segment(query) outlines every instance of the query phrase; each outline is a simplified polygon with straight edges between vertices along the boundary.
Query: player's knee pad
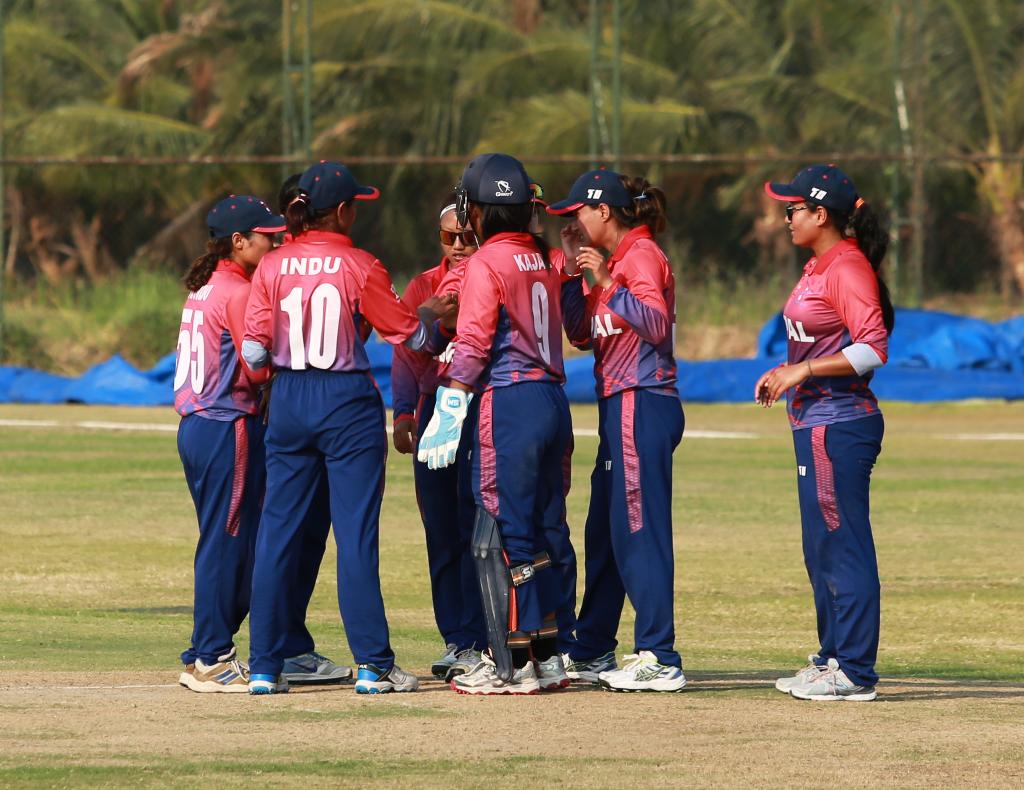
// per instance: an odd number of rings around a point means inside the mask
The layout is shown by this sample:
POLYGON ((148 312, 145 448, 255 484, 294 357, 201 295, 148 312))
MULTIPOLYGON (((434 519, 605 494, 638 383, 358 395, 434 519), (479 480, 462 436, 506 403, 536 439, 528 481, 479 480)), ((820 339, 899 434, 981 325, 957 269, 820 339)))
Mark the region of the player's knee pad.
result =
POLYGON ((505 680, 510 680, 514 671, 511 649, 528 647, 531 640, 539 637, 548 625, 537 631, 520 631, 514 619, 514 605, 510 601, 516 588, 531 581, 538 571, 551 565, 550 557, 544 551, 531 561, 510 567, 502 542, 497 522, 491 514, 482 508, 478 508, 471 542, 488 634, 488 639, 497 674, 505 680))

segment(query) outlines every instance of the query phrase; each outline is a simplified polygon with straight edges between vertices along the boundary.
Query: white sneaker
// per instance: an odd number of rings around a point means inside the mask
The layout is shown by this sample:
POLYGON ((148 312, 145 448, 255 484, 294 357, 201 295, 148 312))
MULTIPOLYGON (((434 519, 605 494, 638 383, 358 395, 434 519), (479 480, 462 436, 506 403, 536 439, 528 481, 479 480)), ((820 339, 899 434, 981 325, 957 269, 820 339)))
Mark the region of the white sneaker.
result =
POLYGON ((249 689, 249 676, 248 667, 236 657, 236 650, 233 646, 229 653, 219 657, 214 664, 208 665, 198 658, 191 671, 186 670, 179 676, 179 683, 196 692, 205 693, 246 693, 249 689))
POLYGON ((569 687, 570 681, 564 666, 562 656, 557 654, 544 661, 536 661, 536 671, 541 691, 553 691, 569 687))
POLYGON ((437 679, 444 679, 457 659, 458 653, 458 645, 453 643, 448 643, 444 653, 431 664, 431 672, 437 679))
POLYGON ((453 664, 449 667, 444 677, 445 682, 449 682, 456 676, 472 671, 482 660, 482 652, 473 648, 468 648, 456 654, 456 659, 453 664))
POLYGON ((451 688, 458 693, 473 695, 530 695, 539 693, 541 687, 533 663, 529 661, 524 668, 515 670, 511 680, 506 682, 497 675, 494 663, 485 653, 480 663, 470 672, 457 676, 450 683, 451 688))
POLYGON ((827 671, 827 666, 815 663, 821 657, 817 654, 812 654, 808 656, 808 664, 800 670, 794 676, 779 678, 775 684, 775 688, 781 692, 788 693, 795 687, 807 684, 814 680, 822 673, 827 671))
POLYGON ((338 665, 326 657, 316 652, 311 652, 286 659, 283 666, 282 673, 290 685, 308 685, 335 684, 352 679, 353 673, 351 667, 338 665))
POLYGON ((686 684, 686 679, 682 671, 678 667, 662 665, 651 651, 640 651, 639 653, 625 656, 622 669, 600 672, 599 677, 600 686, 611 691, 648 691, 677 692, 682 690, 686 684))
POLYGON ((358 667, 358 677, 355 684, 355 692, 362 694, 374 694, 394 692, 411 692, 417 690, 419 685, 417 677, 395 665, 387 670, 383 670, 373 665, 361 663, 358 667))
POLYGON ((614 652, 609 652, 588 661, 574 661, 567 652, 561 656, 568 678, 572 681, 583 683, 599 684, 599 673, 618 669, 614 652))
POLYGON ((827 670, 809 682, 791 689, 790 693, 795 699, 821 701, 847 701, 864 702, 873 700, 878 696, 874 686, 863 686, 855 684, 847 677, 836 659, 829 658, 827 670))

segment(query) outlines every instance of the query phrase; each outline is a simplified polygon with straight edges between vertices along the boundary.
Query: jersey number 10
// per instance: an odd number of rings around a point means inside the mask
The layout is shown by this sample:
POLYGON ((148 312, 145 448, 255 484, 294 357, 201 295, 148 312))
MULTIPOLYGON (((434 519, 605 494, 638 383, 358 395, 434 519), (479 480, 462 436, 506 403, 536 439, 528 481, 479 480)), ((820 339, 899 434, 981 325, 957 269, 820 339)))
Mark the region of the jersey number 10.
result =
MULTIPOLYGON (((309 302, 310 325, 308 349, 308 366, 326 370, 330 369, 336 360, 341 310, 341 297, 339 291, 332 283, 321 283, 310 293, 309 302)), ((295 287, 280 302, 281 309, 288 316, 288 331, 291 365, 295 371, 307 368, 307 356, 303 330, 302 287, 295 287)))

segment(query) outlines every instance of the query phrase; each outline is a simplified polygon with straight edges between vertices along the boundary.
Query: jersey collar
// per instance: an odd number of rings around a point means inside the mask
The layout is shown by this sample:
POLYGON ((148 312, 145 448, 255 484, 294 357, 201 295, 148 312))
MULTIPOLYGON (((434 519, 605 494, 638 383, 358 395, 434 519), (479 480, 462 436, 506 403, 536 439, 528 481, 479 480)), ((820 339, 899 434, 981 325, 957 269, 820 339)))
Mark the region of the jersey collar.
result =
POLYGON ((843 239, 835 244, 819 258, 812 258, 805 266, 804 273, 807 275, 811 274, 822 275, 828 268, 834 260, 843 254, 852 250, 860 250, 857 242, 851 239, 843 239))
POLYGON ((247 280, 251 280, 251 274, 247 272, 242 265, 230 259, 219 259, 215 272, 228 272, 242 277, 247 280))
POLYGON ((635 243, 642 239, 654 239, 647 225, 641 225, 632 229, 623 237, 615 251, 610 258, 608 262, 609 268, 623 258, 635 243))
POLYGON ((330 242, 340 244, 347 246, 354 246, 351 238, 344 234, 330 231, 316 230, 307 230, 294 240, 299 243, 306 242, 330 242))
POLYGON ((490 237, 482 243, 481 248, 503 241, 514 241, 520 243, 525 243, 535 245, 535 241, 529 233, 521 232, 502 232, 490 237))

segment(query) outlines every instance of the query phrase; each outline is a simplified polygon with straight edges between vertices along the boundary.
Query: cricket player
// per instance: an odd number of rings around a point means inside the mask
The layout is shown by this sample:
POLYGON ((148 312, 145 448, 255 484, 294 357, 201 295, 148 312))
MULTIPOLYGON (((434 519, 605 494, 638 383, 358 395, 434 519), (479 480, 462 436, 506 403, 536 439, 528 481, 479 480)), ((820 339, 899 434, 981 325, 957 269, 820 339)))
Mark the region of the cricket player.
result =
MULTIPOLYGON (((274 395, 267 432, 267 491, 256 554, 250 622, 250 694, 287 692, 282 672, 289 619, 294 606, 300 551, 309 507, 322 475, 327 477, 338 558, 339 605, 350 647, 357 663, 356 692, 368 694, 416 690, 418 678, 396 666, 380 591, 378 530, 386 454, 383 406, 364 347, 364 327, 373 326, 386 341, 419 350, 431 346, 431 329, 400 301, 385 267, 371 254, 355 247, 348 234, 356 219, 358 201, 378 198, 378 189, 361 185, 342 163, 323 161, 305 171, 286 214, 293 241, 267 255, 259 269, 247 304, 243 353, 253 370, 271 365, 275 371, 274 395)), ((426 318, 432 325, 441 311, 428 309, 426 318)))
MULTIPOLYGON (((468 444, 467 449, 451 466, 432 470, 413 456, 413 467, 416 498, 424 528, 435 622, 445 643, 445 651, 431 665, 432 674, 447 681, 475 667, 487 642, 486 628, 477 585, 476 573, 469 548, 475 509, 470 482, 468 444)), ((394 351, 391 376, 394 416, 394 447, 401 454, 415 454, 417 439, 432 419, 440 372, 445 371, 456 346, 452 343, 438 357, 397 345, 394 351)), ((467 259, 477 250, 477 241, 472 231, 457 225, 453 192, 444 202, 439 214, 439 238, 442 254, 441 263, 413 277, 406 289, 402 300, 412 309, 437 292, 443 280, 456 284, 467 259)), ((456 285, 440 293, 459 293, 456 285)))
POLYGON ((534 210, 532 185, 520 161, 503 154, 484 154, 473 159, 463 173, 456 202, 459 225, 472 227, 481 248, 467 261, 459 299, 457 342, 449 370, 450 386, 438 387, 434 416, 420 439, 418 457, 431 468, 448 467, 456 458, 471 400, 476 392, 479 404, 472 449, 473 490, 477 508, 472 544, 489 636, 489 652, 476 668, 451 680, 452 689, 465 694, 529 694, 566 687, 569 683, 557 651, 555 612, 562 600, 546 547, 545 531, 564 524, 562 464, 571 436, 571 422, 565 394, 561 344, 561 274, 552 266, 546 242, 529 232, 534 210))
POLYGON ((259 197, 233 194, 217 203, 206 217, 211 238, 206 253, 193 263, 184 280, 189 292, 184 306, 178 339, 174 389, 175 410, 181 415, 177 441, 186 480, 198 514, 199 538, 195 556, 194 623, 191 645, 180 657, 185 667, 178 681, 193 692, 248 692, 248 669, 237 657, 233 637, 249 610, 253 555, 265 486, 264 427, 258 415, 259 387, 266 382, 268 372, 251 369, 241 357, 245 308, 252 275, 262 257, 273 247, 273 234, 285 229, 284 217, 274 214, 259 197))
POLYGON ((795 447, 804 557, 816 607, 819 648, 802 671, 776 682, 776 687, 798 699, 822 701, 869 701, 876 698, 876 664, 880 622, 880 584, 869 513, 870 474, 880 452, 885 423, 870 385, 874 370, 885 364, 895 313, 879 271, 890 238, 872 209, 859 195, 852 180, 835 165, 816 165, 800 170, 790 183, 765 183, 768 195, 786 203, 786 215, 793 243, 814 253, 782 311, 788 334, 788 363, 763 373, 755 387, 755 401, 768 408, 785 393, 795 447))
POLYGON ((566 199, 550 205, 548 213, 573 216, 563 233, 568 248, 567 271, 579 268, 591 271, 596 284, 586 297, 583 335, 572 338, 581 345, 593 347, 599 409, 599 450, 591 482, 591 500, 585 531, 586 561, 585 593, 577 623, 576 644, 563 658, 571 680, 597 683, 611 691, 679 691, 687 684, 674 643, 674 564, 672 526, 672 455, 683 434, 684 416, 677 389, 674 354, 675 280, 667 257, 654 238, 666 225, 664 194, 642 178, 629 178, 609 170, 593 170, 579 176, 566 199), (618 669, 615 660, 616 635, 626 594, 636 610, 634 651, 618 669))

